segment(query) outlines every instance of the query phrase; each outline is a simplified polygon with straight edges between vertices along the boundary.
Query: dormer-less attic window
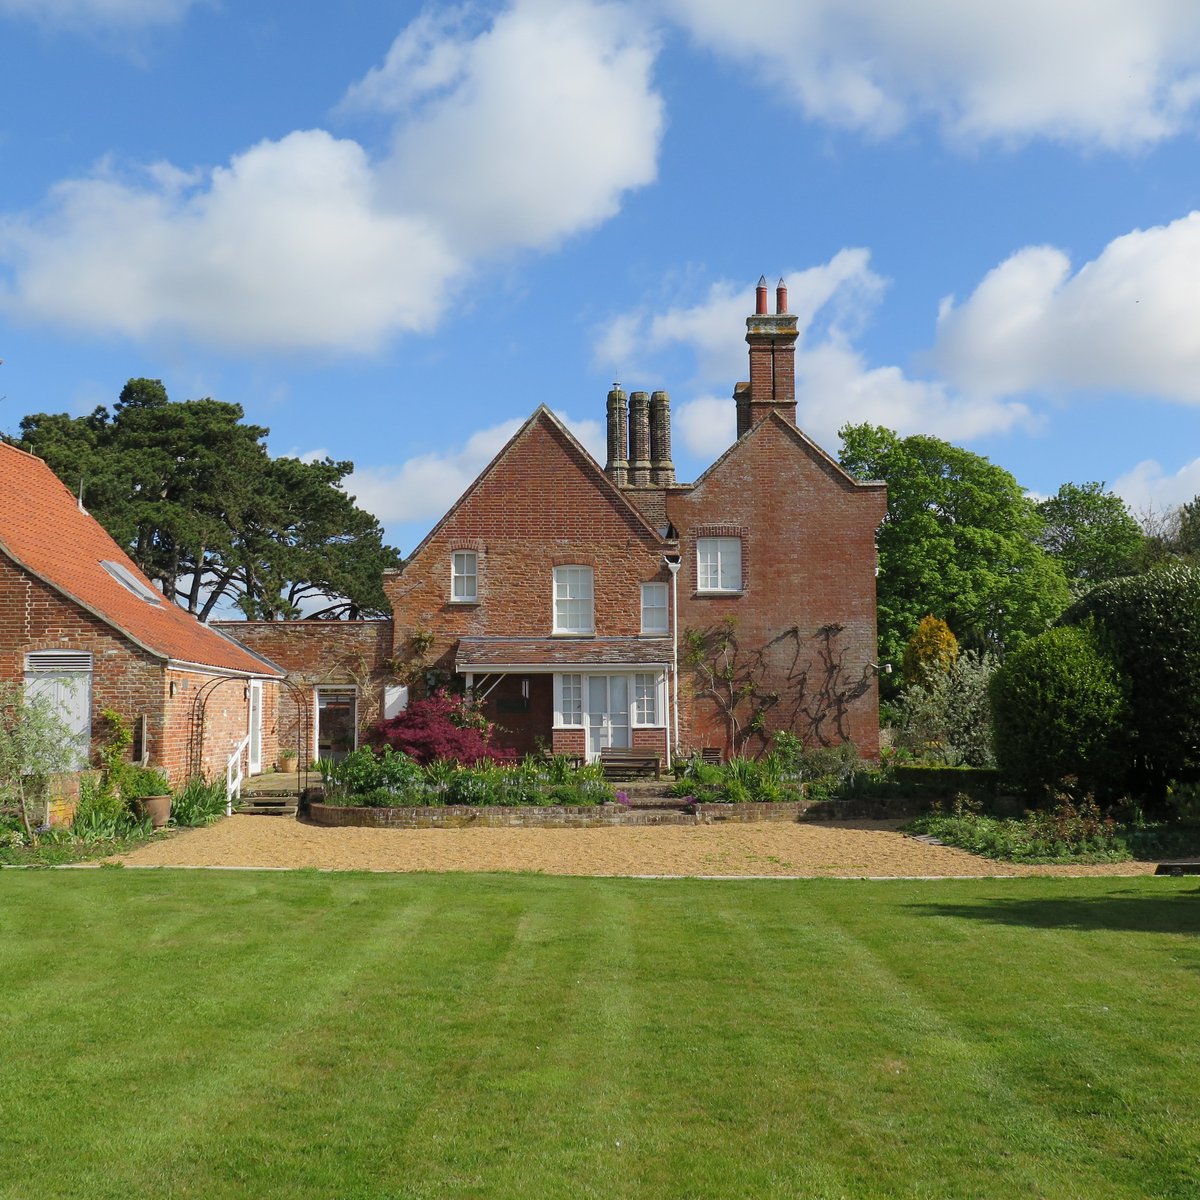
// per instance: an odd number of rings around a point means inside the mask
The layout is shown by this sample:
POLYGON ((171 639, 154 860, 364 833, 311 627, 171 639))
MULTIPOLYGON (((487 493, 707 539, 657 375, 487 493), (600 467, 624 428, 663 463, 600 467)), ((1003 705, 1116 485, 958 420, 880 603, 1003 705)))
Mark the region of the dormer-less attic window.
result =
POLYGON ((111 577, 140 599, 155 606, 162 606, 162 595, 138 579, 122 564, 109 560, 101 560, 100 564, 111 577))

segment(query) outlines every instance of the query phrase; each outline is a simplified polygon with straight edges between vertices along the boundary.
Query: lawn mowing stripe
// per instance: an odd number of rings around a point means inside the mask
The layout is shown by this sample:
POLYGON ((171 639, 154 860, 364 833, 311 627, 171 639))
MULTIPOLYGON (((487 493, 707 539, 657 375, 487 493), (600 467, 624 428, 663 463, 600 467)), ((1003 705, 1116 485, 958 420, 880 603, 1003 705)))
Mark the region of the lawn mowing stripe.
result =
MULTIPOLYGON (((1197 1142, 1195 1128, 1167 1119, 1174 1132, 1182 1135, 1164 1156, 1155 1134, 1156 1120, 1138 1134, 1139 1118, 1128 1119, 1140 1103, 1141 1111, 1158 1106, 1152 1071, 1141 1070, 1142 1057, 1154 1058, 1154 1030, 1147 1026, 1143 1052, 1132 1056, 1134 1074, 1148 1075, 1149 1090, 1129 1081, 1129 1030, 1137 1021, 1121 1018, 1109 1024, 1121 1049, 1122 1076, 1115 1079, 1098 1037, 1095 1019, 1073 1030, 1057 995, 1035 985, 1043 973, 1051 975, 1061 948, 1061 937, 1040 948, 1028 934, 998 938, 992 930, 985 959, 967 949, 940 965, 927 954, 911 959, 898 947, 894 923, 888 941, 882 943, 877 929, 858 912, 842 923, 859 926, 852 931, 907 990, 911 1011, 954 1015, 954 1033, 974 1046, 997 1084, 1012 1098, 1021 1097, 1020 1104, 1003 1106, 1008 1137, 1021 1140, 1033 1160, 1052 1150, 1078 1169, 1086 1161, 1094 1173, 1087 1182, 1091 1195, 1105 1194, 1100 1179, 1128 1195, 1144 1195, 1148 1172, 1164 1179, 1165 1194, 1194 1195, 1200 1179, 1196 1172, 1197 1142), (996 1004, 963 1008, 964 990, 996 996, 996 1004), (1006 965, 1010 939, 1012 960, 1022 962, 1022 976, 1015 979, 1006 965), (1107 1106, 1120 1109, 1117 1121, 1102 1110, 1107 1106), (1151 1158, 1133 1151, 1155 1145, 1151 1158)), ((976 887, 962 891, 979 902, 986 902, 976 887)), ((931 922, 914 922, 930 940, 931 922)), ((1073 964, 1081 944, 1077 935, 1072 940, 1073 964)), ((1120 960, 1121 949, 1109 946, 1110 959, 1120 960)), ((1119 1008, 1118 994, 1111 994, 1112 1008, 1119 1008)), ((1086 973, 1073 970, 1076 983, 1086 973)))
MULTIPOLYGON (((411 1184, 397 1194, 407 1197, 475 1195, 526 1195, 523 1176, 534 1166, 547 1194, 587 1195, 588 1179, 578 1168, 578 1140, 596 1131, 577 1109, 591 1082, 584 1077, 593 1065, 565 1050, 564 1042, 577 1043, 576 983, 607 959, 611 925, 600 917, 588 891, 560 880, 538 880, 525 890, 525 907, 509 924, 510 941, 475 994, 464 995, 455 1009, 456 1045, 452 1045, 421 1120, 405 1132, 405 1147, 418 1176, 431 1177, 426 1185, 411 1184), (542 1144, 554 1147, 549 1159, 540 1152, 542 1144), (572 1145, 569 1154, 559 1148, 564 1139, 572 1145)), ((593 1194, 613 1194, 603 1184, 593 1194)))
MULTIPOLYGON (((253 935, 245 944, 259 969, 270 954, 282 970, 272 977, 280 987, 292 984, 292 992, 261 997, 262 977, 225 970, 220 1003, 201 1012, 185 1012, 177 1023, 136 1032, 138 1005, 149 1008, 178 1002, 189 983, 171 979, 158 995, 131 995, 131 1008, 81 1016, 120 1016, 120 1021, 99 1022, 92 1055, 73 1063, 61 1082, 70 1085, 83 1076, 102 1081, 117 1109, 106 1122, 97 1111, 70 1113, 68 1089, 54 1089, 28 1106, 33 1119, 58 1118, 69 1147, 73 1136, 94 1149, 109 1143, 122 1147, 119 1155, 103 1154, 99 1165, 79 1174, 69 1195, 125 1196, 135 1181, 172 1178, 172 1168, 192 1138, 206 1139, 208 1126, 237 1112, 243 1093, 270 1075, 287 1039, 299 1036, 318 1014, 345 996, 366 955, 385 952, 384 925, 419 924, 433 914, 417 906, 382 920, 371 920, 368 913, 342 936, 317 975, 306 968, 304 940, 279 929, 272 948, 253 935), (195 1040, 205 1034, 216 1054, 203 1055, 180 1042, 195 1040), (170 1123, 156 1127, 151 1116, 165 1107, 173 1115, 170 1123), (136 1056, 121 1034, 136 1037, 136 1056), (278 1020, 282 1008, 287 1021, 278 1020)), ((179 926, 180 914, 159 911, 159 924, 146 924, 139 932, 149 947, 159 940, 158 932, 179 926)), ((175 1177, 168 1191, 186 1195, 186 1181, 175 1177)), ((224 955, 225 966, 235 966, 239 956, 224 955)), ((239 930, 226 930, 230 941, 238 939, 239 930)))

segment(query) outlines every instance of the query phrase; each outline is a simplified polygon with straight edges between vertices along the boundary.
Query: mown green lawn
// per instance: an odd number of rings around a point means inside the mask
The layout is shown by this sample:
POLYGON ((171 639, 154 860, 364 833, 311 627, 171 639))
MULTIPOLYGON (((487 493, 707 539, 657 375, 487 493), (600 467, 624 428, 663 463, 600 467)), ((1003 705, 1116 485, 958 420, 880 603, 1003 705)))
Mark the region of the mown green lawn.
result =
POLYGON ((899 882, 746 882, 586 880, 521 876, 390 876, 257 873, 0 870, 0 1196, 9 1197, 697 1197, 1179 1197, 1200 1197, 1200 882, 1192 879, 899 882))

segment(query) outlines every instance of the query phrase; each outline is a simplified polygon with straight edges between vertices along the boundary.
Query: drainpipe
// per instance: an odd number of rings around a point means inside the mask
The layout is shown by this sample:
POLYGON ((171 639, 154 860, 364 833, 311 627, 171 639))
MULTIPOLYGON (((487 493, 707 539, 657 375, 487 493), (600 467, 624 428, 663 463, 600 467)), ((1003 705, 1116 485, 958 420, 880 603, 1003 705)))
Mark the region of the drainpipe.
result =
POLYGON ((678 593, 677 580, 682 558, 678 553, 672 556, 664 555, 663 562, 671 576, 672 598, 672 680, 670 690, 671 706, 672 710, 668 741, 668 770, 671 766, 670 746, 672 740, 677 752, 679 744, 678 668, 678 593), (669 735, 673 728, 673 740, 669 735))

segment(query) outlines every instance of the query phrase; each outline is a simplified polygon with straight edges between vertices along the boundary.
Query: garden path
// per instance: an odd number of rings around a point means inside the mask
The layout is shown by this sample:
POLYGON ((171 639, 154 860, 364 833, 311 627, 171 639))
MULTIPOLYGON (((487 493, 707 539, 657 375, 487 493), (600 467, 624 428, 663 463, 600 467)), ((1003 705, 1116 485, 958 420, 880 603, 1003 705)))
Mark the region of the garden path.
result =
POLYGON ((1001 864, 950 847, 925 844, 896 831, 897 822, 768 823, 566 829, 558 828, 369 829, 320 827, 292 819, 235 815, 212 826, 163 836, 120 859, 128 866, 303 868, 406 872, 511 871, 566 875, 773 877, 927 877, 1061 875, 1140 875, 1154 872, 1152 862, 1060 867, 1001 864))

